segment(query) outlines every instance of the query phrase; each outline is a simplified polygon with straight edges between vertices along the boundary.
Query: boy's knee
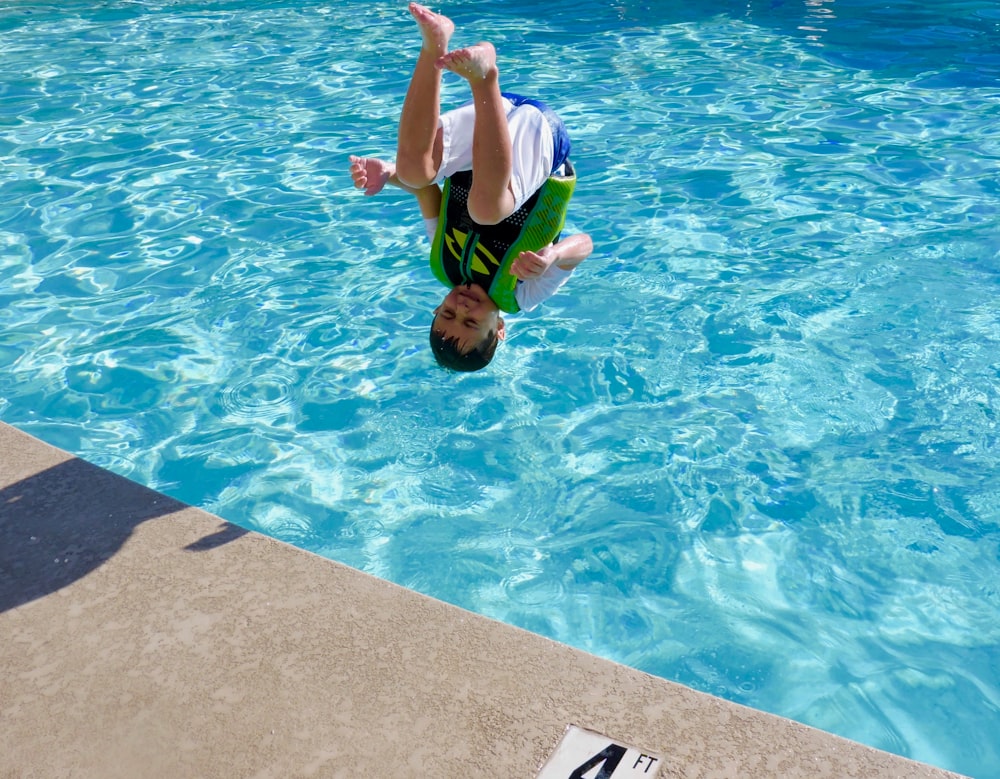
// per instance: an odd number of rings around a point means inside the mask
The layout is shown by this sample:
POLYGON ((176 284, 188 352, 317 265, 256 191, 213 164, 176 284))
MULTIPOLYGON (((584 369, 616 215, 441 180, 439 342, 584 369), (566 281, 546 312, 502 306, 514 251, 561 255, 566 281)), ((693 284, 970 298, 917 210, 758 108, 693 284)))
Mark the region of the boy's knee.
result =
POLYGON ((410 187, 419 189, 432 184, 435 180, 443 159, 443 131, 439 125, 432 144, 429 148, 421 144, 413 142, 408 136, 400 135, 397 146, 396 174, 400 181, 410 187))
POLYGON ((487 226, 495 225, 502 221, 506 215, 501 214, 498 209, 484 209, 475 208, 470 205, 469 209, 469 215, 476 224, 487 226))
POLYGON ((397 153, 396 166, 396 175, 403 184, 415 189, 420 189, 433 183, 436 173, 431 162, 425 159, 409 155, 401 148, 397 153))
POLYGON ((501 198, 477 196, 475 192, 470 192, 467 204, 469 215, 478 225, 495 225, 507 218, 513 212, 501 198))

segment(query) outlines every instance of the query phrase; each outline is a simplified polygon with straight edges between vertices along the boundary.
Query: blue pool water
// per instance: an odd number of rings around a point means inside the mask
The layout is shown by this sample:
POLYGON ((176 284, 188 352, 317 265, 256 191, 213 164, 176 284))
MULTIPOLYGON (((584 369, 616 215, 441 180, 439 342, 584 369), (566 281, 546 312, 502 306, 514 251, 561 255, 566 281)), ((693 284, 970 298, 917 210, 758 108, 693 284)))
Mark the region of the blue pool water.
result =
MULTIPOLYGON (((580 180, 569 222, 593 235, 598 249, 550 306, 510 322, 510 338, 488 372, 460 377, 437 370, 425 344, 430 310, 443 293, 424 266, 426 244, 416 210, 397 192, 368 201, 349 188, 348 153, 388 155, 417 39, 402 2, 81 2, 5 4, 0 14, 0 419, 92 461, 232 520, 409 587, 699 689, 975 777, 1000 777, 1000 164, 1000 9, 995 2, 894 2, 807 0, 721 2, 704 11, 687 2, 552 0, 540 14, 525 0, 447 4, 463 43, 489 36, 500 47, 503 85, 553 103, 571 128, 580 180)), ((465 100, 461 83, 447 79, 445 103, 465 100)))

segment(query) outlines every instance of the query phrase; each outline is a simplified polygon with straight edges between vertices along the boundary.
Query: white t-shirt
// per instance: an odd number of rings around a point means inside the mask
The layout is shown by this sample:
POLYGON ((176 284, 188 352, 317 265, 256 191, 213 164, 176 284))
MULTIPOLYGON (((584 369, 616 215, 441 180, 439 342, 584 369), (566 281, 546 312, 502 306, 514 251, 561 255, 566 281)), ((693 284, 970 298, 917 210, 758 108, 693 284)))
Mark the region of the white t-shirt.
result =
MULTIPOLYGON (((554 140, 549 122, 535 105, 523 104, 515 107, 509 99, 502 98, 507 118, 513 154, 511 186, 515 200, 514 210, 518 209, 540 188, 551 173, 554 156, 554 140)), ((442 185, 443 180, 460 171, 472 170, 472 149, 475 114, 474 104, 470 103, 441 115, 439 122, 442 130, 443 148, 442 163, 434 182, 442 185)))

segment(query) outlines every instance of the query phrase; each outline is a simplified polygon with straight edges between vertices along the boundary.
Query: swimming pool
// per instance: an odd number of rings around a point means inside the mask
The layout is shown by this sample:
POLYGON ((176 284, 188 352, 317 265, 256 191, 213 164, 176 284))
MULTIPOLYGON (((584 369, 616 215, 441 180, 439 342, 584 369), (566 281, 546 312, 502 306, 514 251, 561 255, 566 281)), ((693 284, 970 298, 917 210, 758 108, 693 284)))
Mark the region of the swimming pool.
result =
MULTIPOLYGON (((72 2, 9 6, 0 10, 0 194, 0 418, 53 444, 231 520, 432 595, 668 678, 882 748, 979 777, 1000 776, 1000 484, 1000 350, 998 206, 1000 202, 1000 14, 993 3, 749 2, 714 4, 712 14, 673 3, 550 2, 541 16, 523 2, 447 5, 464 42, 488 36, 499 44, 504 85, 550 101, 570 125, 580 180, 569 222, 593 234, 598 251, 547 308, 512 321, 509 340, 487 373, 458 377, 438 371, 425 345, 428 313, 442 293, 422 263, 426 248, 418 215, 399 194, 366 201, 349 188, 347 154, 388 154, 417 39, 401 2, 72 2)), ((449 78, 445 101, 465 100, 461 85, 449 78)))

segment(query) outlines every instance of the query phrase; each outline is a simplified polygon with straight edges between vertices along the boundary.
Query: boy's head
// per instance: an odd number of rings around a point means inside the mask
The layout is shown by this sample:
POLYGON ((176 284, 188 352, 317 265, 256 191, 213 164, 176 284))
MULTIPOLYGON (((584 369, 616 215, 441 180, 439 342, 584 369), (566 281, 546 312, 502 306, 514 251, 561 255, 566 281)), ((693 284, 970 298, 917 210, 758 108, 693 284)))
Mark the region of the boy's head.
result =
POLYGON ((436 360, 444 367, 459 371, 474 371, 485 367, 493 358, 497 345, 505 336, 504 320, 499 316, 499 309, 483 288, 476 284, 471 284, 453 288, 434 311, 435 315, 431 326, 430 341, 436 360))

